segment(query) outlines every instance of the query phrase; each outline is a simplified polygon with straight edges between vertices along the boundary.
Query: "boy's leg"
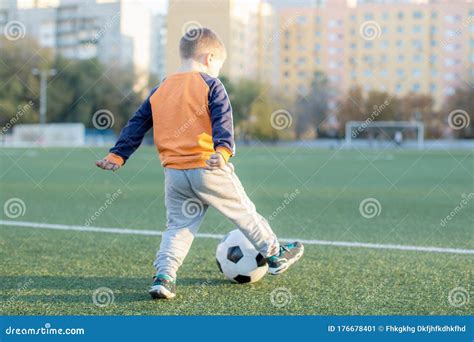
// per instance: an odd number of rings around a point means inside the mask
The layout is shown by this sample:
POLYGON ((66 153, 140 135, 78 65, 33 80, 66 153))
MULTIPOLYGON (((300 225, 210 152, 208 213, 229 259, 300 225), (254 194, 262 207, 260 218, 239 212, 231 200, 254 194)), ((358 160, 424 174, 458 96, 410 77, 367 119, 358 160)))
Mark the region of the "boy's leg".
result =
POLYGON ((276 236, 272 230, 266 219, 256 212, 255 206, 249 198, 234 171, 233 164, 226 164, 226 170, 213 170, 199 169, 189 170, 189 178, 194 193, 206 204, 214 207, 235 224, 263 256, 269 257, 278 253, 280 249, 280 245, 276 236))
POLYGON ((181 265, 189 250, 193 241, 195 235, 204 217, 208 207, 199 200, 193 191, 187 178, 184 170, 165 169, 165 203, 167 211, 167 228, 163 234, 160 246, 154 265, 157 270, 157 274, 164 274, 175 279, 177 270, 181 265))

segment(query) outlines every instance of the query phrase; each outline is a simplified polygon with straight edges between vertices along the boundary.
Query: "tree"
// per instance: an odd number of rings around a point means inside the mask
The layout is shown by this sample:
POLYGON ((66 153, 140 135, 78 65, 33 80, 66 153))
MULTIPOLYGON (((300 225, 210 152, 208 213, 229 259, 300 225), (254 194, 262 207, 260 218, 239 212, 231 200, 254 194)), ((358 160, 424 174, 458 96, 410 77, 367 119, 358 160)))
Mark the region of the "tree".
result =
POLYGON ((298 96, 295 107, 296 119, 296 135, 299 139, 310 127, 317 131, 318 131, 321 123, 325 120, 329 113, 329 99, 333 94, 327 78, 323 72, 316 71, 311 84, 307 96, 298 96))
POLYGON ((113 127, 117 132, 136 109, 142 100, 141 91, 134 91, 134 76, 132 71, 116 67, 106 69, 97 59, 81 60, 70 60, 59 57, 55 58, 49 49, 40 48, 35 41, 23 40, 14 42, 0 41, 2 52, 0 67, 0 123, 4 125, 12 120, 19 108, 32 101, 34 105, 17 119, 15 123, 37 123, 39 106, 39 82, 37 77, 32 74, 32 69, 56 69, 58 74, 48 80, 48 95, 47 122, 79 122, 84 124, 88 127, 93 127, 92 116, 98 110, 104 109, 113 113, 115 123, 113 127))
POLYGON ((367 96, 365 103, 365 111, 368 119, 369 117, 371 121, 394 121, 398 120, 397 106, 398 102, 396 97, 386 92, 376 91, 370 91, 367 96))
POLYGON ((341 128, 340 134, 344 135, 345 128, 345 124, 349 121, 364 121, 367 119, 367 115, 365 111, 365 101, 362 90, 360 86, 356 85, 356 86, 350 88, 347 93, 340 101, 338 106, 336 115, 341 123, 341 128))
POLYGON ((455 127, 459 129, 454 129, 454 135, 459 138, 468 139, 474 139, 474 88, 469 86, 457 88, 454 93, 454 94, 447 98, 447 99, 441 110, 441 115, 451 128, 455 127))

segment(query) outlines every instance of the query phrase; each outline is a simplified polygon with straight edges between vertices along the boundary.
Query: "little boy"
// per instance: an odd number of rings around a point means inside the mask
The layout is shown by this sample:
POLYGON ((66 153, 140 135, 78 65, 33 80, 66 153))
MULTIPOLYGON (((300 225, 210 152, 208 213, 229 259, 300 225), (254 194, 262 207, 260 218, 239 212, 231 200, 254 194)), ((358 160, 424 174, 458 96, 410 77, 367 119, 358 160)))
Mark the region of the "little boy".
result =
POLYGON ((283 272, 303 255, 304 247, 300 242, 280 245, 268 222, 256 212, 255 206, 247 196, 228 159, 235 154, 232 110, 227 93, 217 77, 226 57, 225 45, 211 29, 204 28, 190 30, 181 38, 180 47, 181 66, 176 73, 169 76, 153 89, 148 97, 123 129, 117 142, 106 157, 95 164, 102 169, 114 171, 121 167, 141 143, 146 132, 153 127, 154 140, 165 174, 165 202, 167 213, 167 224, 154 265, 157 271, 149 292, 152 298, 173 298, 176 294, 176 274, 188 252, 209 205, 214 207, 236 225, 262 255, 266 257, 271 275, 283 272))

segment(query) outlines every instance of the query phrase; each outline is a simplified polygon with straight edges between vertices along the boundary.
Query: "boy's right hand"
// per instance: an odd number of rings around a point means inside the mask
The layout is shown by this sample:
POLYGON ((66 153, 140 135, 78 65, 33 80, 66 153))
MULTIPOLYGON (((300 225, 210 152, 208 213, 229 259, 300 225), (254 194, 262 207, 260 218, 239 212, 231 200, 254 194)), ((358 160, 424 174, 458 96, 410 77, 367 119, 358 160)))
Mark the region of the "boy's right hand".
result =
POLYGON ((124 162, 123 158, 115 154, 111 153, 110 152, 107 156, 100 160, 96 161, 96 166, 97 166, 102 169, 115 171, 121 167, 124 163, 124 162))

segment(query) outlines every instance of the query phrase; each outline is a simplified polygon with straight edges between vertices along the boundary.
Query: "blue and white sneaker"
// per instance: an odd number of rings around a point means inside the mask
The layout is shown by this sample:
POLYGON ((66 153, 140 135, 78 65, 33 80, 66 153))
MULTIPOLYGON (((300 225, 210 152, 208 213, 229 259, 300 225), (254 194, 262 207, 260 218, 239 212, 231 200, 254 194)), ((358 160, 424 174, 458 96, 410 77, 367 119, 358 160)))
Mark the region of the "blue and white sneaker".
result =
POLYGON ((165 274, 157 274, 153 279, 152 287, 149 291, 149 293, 153 299, 173 299, 176 295, 176 280, 171 277, 165 274))
POLYGON ((298 242, 294 242, 284 245, 280 245, 280 249, 278 254, 267 258, 269 269, 269 274, 276 275, 285 272, 288 268, 302 257, 304 252, 304 247, 302 243, 298 242))

